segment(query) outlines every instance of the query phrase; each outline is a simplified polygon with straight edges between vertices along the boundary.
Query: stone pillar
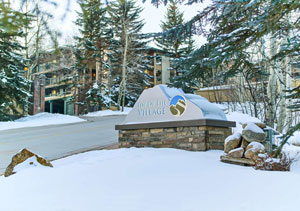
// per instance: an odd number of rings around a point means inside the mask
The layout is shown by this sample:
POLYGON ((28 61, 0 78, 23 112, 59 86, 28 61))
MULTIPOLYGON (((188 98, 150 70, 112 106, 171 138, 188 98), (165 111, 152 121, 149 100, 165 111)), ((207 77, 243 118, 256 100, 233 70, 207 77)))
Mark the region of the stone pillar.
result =
POLYGON ((65 98, 64 103, 64 114, 67 114, 67 100, 65 98))
POLYGON ((170 58, 165 56, 162 56, 162 84, 166 84, 170 82, 170 69, 169 71, 170 63, 170 58))
POLYGON ((48 102, 50 103, 50 113, 53 113, 53 102, 52 101, 48 102))
POLYGON ((34 80, 34 89, 33 98, 34 96, 33 103, 33 114, 38 114, 36 113, 44 112, 45 110, 45 78, 47 78, 43 75, 39 75, 41 76, 37 76, 34 80))

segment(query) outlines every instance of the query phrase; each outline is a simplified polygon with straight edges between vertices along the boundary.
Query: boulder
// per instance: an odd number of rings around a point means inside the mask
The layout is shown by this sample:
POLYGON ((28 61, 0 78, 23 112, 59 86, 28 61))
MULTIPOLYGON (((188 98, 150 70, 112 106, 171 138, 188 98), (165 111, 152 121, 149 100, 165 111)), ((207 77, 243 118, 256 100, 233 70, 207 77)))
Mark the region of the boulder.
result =
POLYGON ((265 152, 265 148, 264 145, 258 142, 252 142, 247 146, 246 151, 250 149, 252 149, 255 153, 260 154, 258 153, 263 153, 265 152))
POLYGON ((246 151, 244 156, 249 159, 254 160, 256 161, 264 152, 265 154, 265 147, 260 143, 256 142, 252 142, 247 146, 246 151))
POLYGON ((244 149, 241 147, 234 149, 230 151, 229 150, 228 156, 234 158, 242 158, 243 157, 244 149))
POLYGON ((243 138, 242 137, 241 146, 246 152, 246 149, 250 142, 247 141, 243 138))
POLYGON ((237 132, 235 133, 234 134, 227 137, 224 142, 224 152, 227 153, 233 149, 237 148, 240 144, 241 140, 241 134, 237 132))
POLYGON ((264 142, 266 138, 266 135, 262 129, 255 124, 253 123, 248 123, 247 125, 242 132, 242 136, 246 141, 251 142, 264 142))
POLYGON ((258 153, 256 153, 251 149, 248 150, 247 149, 244 155, 244 157, 255 161, 260 157, 256 154, 258 153))
MULTIPOLYGON (((260 123, 256 122, 253 122, 253 123, 262 129, 266 128, 266 124, 265 123, 261 123, 260 121, 260 123)), ((250 122, 242 124, 242 128, 244 129, 250 122)))
POLYGON ((38 163, 44 166, 53 167, 53 166, 50 162, 39 156, 35 154, 24 148, 22 150, 12 157, 12 160, 8 167, 7 167, 5 171, 4 176, 7 177, 15 173, 14 170, 14 169, 17 165, 34 156, 35 156, 38 163))

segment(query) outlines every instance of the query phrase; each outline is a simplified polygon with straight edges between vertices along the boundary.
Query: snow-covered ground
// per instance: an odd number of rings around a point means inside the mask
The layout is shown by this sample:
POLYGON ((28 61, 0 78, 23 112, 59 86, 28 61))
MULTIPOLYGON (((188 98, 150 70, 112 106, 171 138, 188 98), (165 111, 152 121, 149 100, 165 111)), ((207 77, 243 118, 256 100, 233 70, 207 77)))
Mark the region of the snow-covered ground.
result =
POLYGON ((75 123, 79 122, 86 121, 78 117, 60 114, 42 113, 40 113, 35 115, 22 118, 19 119, 14 121, 8 122, 0 122, 0 131, 4 130, 21 128, 28 127, 44 126, 49 125, 57 125, 62 124, 75 123))
POLYGON ((132 109, 133 108, 125 107, 124 106, 124 110, 123 112, 119 111, 105 110, 93 112, 91 112, 83 116, 90 117, 97 117, 104 116, 119 115, 127 115, 132 109))
POLYGON ((7 178, 0 177, 0 188, 1 210, 6 211, 81 211, 85 210, 92 211, 175 211, 264 211, 268 210, 277 211, 295 211, 299 209, 300 171, 299 163, 293 164, 291 172, 272 172, 255 170, 250 167, 244 167, 222 163, 219 159, 222 151, 192 152, 173 149, 132 148, 126 149, 95 151, 81 154, 59 160, 53 162, 54 168, 42 167, 21 168, 18 173, 7 178))

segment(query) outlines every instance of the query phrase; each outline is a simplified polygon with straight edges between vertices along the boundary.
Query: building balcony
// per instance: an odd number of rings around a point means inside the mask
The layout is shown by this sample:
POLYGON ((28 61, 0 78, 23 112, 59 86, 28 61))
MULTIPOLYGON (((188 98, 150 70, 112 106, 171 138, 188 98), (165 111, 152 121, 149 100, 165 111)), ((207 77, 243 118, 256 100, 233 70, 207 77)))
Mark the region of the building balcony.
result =
POLYGON ((46 81, 46 85, 45 87, 46 89, 56 87, 67 85, 72 83, 72 80, 67 77, 66 78, 62 78, 58 80, 59 79, 47 79, 46 81))
POLYGON ((66 91, 68 92, 53 94, 51 93, 50 95, 46 95, 45 97, 45 101, 48 101, 61 99, 69 97, 72 97, 73 95, 74 94, 70 91, 66 91))

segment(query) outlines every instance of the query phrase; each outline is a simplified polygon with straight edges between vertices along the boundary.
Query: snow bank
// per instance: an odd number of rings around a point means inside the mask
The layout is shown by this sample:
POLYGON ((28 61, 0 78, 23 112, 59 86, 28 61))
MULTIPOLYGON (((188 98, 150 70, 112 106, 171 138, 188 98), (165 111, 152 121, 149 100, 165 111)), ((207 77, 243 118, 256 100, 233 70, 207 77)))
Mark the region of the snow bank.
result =
POLYGON ((300 131, 295 131, 297 132, 294 132, 293 136, 290 137, 288 141, 289 143, 297 146, 300 146, 300 131))
POLYGON ((0 186, 1 210, 26 211, 51 211, 55 210, 74 211, 86 210, 91 211, 139 211, 197 211, 201 210, 214 211, 228 210, 233 211, 263 211, 270 210, 274 211, 297 210, 299 206, 298 202, 300 186, 299 180, 300 176, 300 166, 292 166, 292 172, 277 172, 257 171, 250 167, 243 167, 223 163, 218 160, 223 151, 194 152, 172 149, 131 148, 108 151, 96 151, 85 153, 52 162, 55 168, 36 167, 23 170, 8 178, 0 177, 0 186))
POLYGON ((249 122, 253 122, 260 123, 261 121, 259 119, 246 114, 244 114, 237 112, 232 112, 226 115, 228 121, 235 121, 236 123, 236 128, 233 128, 233 132, 238 132, 242 133, 243 127, 242 129, 242 124, 248 123, 249 122))
POLYGON ((105 110, 93 112, 91 112, 83 116, 90 117, 99 117, 103 116, 118 115, 127 115, 132 109, 133 108, 125 107, 124 106, 124 110, 123 112, 119 111, 105 110))
POLYGON ((0 131, 3 130, 14 129, 18 128, 31 127, 43 126, 50 125, 54 125, 65 124, 81 122, 86 121, 78 117, 60 114, 42 113, 40 113, 35 115, 22 118, 19 119, 14 121, 8 122, 0 122, 0 131))

